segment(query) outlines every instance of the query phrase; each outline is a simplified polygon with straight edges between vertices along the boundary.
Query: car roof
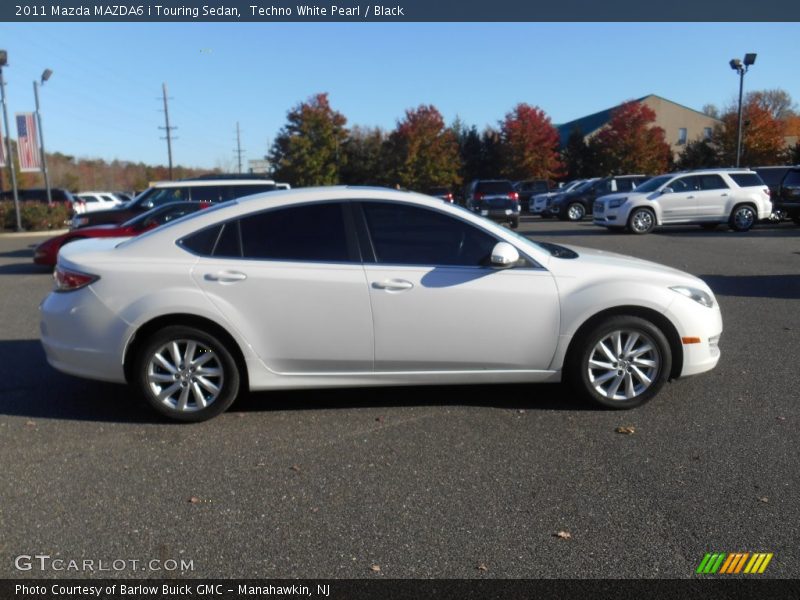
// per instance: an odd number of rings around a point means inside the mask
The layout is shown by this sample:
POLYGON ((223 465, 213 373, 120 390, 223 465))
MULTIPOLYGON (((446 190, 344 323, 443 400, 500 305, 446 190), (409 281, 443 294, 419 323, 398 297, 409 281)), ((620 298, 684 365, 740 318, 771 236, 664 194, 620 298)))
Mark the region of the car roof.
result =
POLYGON ((191 180, 169 181, 154 182, 150 187, 159 188, 182 187, 222 186, 245 185, 263 185, 265 184, 276 185, 276 181, 269 179, 204 179, 200 180, 191 180))

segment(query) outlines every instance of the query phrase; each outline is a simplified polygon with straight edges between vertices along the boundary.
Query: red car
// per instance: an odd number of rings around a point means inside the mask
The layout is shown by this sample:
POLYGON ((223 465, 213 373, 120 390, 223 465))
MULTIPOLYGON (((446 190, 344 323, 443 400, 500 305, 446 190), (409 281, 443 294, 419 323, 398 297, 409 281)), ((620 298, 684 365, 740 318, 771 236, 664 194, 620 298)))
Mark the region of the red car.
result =
POLYGON ((34 258, 34 263, 42 265, 55 266, 60 248, 67 243, 81 239, 101 237, 129 237, 136 236, 170 221, 210 206, 210 202, 173 202, 153 209, 137 216, 121 224, 105 224, 73 230, 43 242, 35 249, 34 258))

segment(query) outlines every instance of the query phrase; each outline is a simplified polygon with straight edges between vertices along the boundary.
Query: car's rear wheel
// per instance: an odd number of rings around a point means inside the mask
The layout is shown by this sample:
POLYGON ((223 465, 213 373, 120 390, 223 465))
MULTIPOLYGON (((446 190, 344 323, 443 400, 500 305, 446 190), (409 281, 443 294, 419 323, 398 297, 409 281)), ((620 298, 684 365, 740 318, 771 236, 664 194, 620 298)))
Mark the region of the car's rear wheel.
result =
POLYGON ((628 230, 635 234, 646 234, 653 230, 655 226, 655 215, 651 210, 644 208, 635 209, 630 215, 628 222, 628 230))
POLYGON ((607 408, 626 409, 640 406, 655 396, 667 380, 671 371, 672 359, 669 343, 661 330, 648 320, 633 316, 612 316, 598 323, 575 340, 568 356, 565 371, 570 383, 579 394, 593 402, 607 408))
POLYGON ((583 219, 586 214, 586 209, 582 204, 578 202, 574 202, 568 206, 566 213, 568 221, 579 221, 583 219))
POLYGON ((757 216, 754 208, 749 205, 738 205, 733 210, 730 216, 729 225, 732 230, 739 232, 745 232, 750 230, 755 223, 757 216))
POLYGON ((165 416, 180 421, 197 422, 207 420, 225 411, 234 401, 239 391, 241 379, 236 362, 225 344, 214 336, 196 328, 184 326, 170 326, 156 332, 143 344, 136 358, 134 382, 152 407, 165 416))

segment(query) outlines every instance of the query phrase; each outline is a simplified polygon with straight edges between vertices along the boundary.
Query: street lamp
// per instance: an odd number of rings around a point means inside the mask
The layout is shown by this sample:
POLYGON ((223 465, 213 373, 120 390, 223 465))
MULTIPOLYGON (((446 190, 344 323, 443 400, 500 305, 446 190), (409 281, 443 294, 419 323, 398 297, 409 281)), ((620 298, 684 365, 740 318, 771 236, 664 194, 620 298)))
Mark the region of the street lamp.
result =
POLYGON ((744 75, 755 62, 756 58, 756 53, 746 53, 743 62, 739 59, 733 59, 729 61, 730 68, 738 72, 740 79, 738 109, 737 153, 736 154, 736 167, 740 166, 742 140, 742 113, 743 85, 744 75))
MULTIPOLYGON (((40 144, 40 152, 43 175, 46 189, 48 204, 52 204, 52 198, 46 159, 42 122, 41 120, 39 99, 38 90, 38 82, 34 80, 33 84, 35 100, 35 104, 40 144)), ((52 75, 53 71, 49 69, 45 69, 40 77, 42 86, 52 75)))
POLYGON ((5 85, 3 77, 3 67, 7 66, 7 51, 0 49, 0 100, 2 103, 2 108, 6 137, 6 158, 8 165, 12 187, 16 217, 16 227, 18 231, 22 230, 17 184, 16 177, 11 150, 10 133, 7 110, 7 105, 5 95, 5 85))

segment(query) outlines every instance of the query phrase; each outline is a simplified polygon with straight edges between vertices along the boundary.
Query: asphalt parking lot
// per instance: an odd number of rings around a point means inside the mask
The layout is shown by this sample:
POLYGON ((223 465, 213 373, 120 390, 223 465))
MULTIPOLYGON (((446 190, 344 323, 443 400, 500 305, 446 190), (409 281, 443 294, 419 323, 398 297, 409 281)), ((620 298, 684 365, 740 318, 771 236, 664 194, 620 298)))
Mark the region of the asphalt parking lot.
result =
MULTIPOLYGON (((644 236, 609 233, 588 223, 572 224, 525 218, 520 231, 535 238, 604 249, 662 262, 698 275, 711 285, 721 305, 725 327, 720 365, 708 374, 670 384, 648 405, 629 412, 605 412, 578 403, 561 385, 403 388, 259 393, 245 397, 219 418, 195 426, 164 423, 124 387, 75 379, 50 369, 38 341, 38 304, 51 288, 51 276, 31 263, 32 246, 46 237, 0 236, 0 452, 4 485, 0 486, 0 577, 85 577, 83 572, 15 568, 15 556, 42 554, 66 560, 142 561, 103 575, 133 577, 432 578, 690 578, 706 552, 774 552, 766 577, 800 578, 800 411, 800 228, 787 224, 762 226, 744 234, 682 227, 644 236), (154 572, 141 565, 152 561, 191 561, 192 570, 154 572)), ((506 315, 509 328, 527 315, 506 315)))

